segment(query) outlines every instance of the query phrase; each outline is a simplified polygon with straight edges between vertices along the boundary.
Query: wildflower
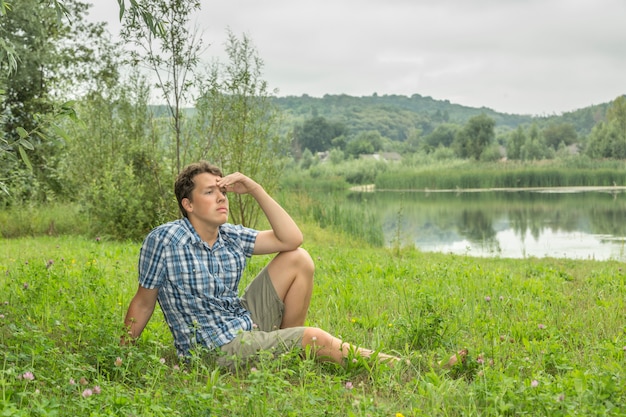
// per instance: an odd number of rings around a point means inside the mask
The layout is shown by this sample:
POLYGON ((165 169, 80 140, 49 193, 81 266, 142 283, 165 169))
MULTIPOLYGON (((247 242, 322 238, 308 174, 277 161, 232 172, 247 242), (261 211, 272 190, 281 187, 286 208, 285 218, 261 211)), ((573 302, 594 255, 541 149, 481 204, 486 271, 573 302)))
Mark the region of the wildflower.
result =
POLYGON ((565 396, 563 393, 561 394, 557 397, 557 402, 561 402, 564 401, 565 397, 565 396))
POLYGON ((23 283, 23 288, 26 289, 30 288, 29 287, 29 284, 26 282, 23 283))
POLYGON ((504 296, 501 295, 499 298, 500 301, 503 301, 504 300, 504 296))
POLYGON ((88 383, 87 379, 85 377, 81 377, 79 381, 80 384, 83 385, 87 385, 88 383))
POLYGON ((120 367, 122 364, 122 359, 119 357, 117 357, 114 363, 114 364, 116 367, 120 367))
POLYGON ((178 366, 177 364, 173 366, 173 370, 178 371, 180 370, 179 364, 178 366))
POLYGON ((257 372, 258 370, 256 367, 252 367, 250 370, 251 373, 257 372))
POLYGON ((93 396, 93 391, 91 389, 87 388, 82 392, 82 396, 85 398, 90 397, 92 394, 93 396))
POLYGON ((101 240, 100 236, 97 236, 95 239, 96 242, 100 242, 101 240))
POLYGON ((4 314, 0 314, 0 319, 4 319, 5 317, 5 315, 4 314))
POLYGON ((539 385, 539 381, 535 380, 534 380, 532 381, 531 382, 531 387, 533 387, 533 388, 538 386, 539 385))
POLYGON ((49 269, 54 264, 54 260, 51 259, 47 261, 46 265, 46 269, 49 269))
POLYGON ((547 326, 543 324, 539 324, 538 327, 540 329, 545 329, 546 327, 547 326))
POLYGON ((489 296, 485 296, 485 300, 486 302, 490 302, 491 301, 491 297, 489 296))
POLYGON ((161 364, 165 364, 166 362, 165 358, 160 358, 159 361, 161 364))
POLYGON ((69 383, 71 385, 75 385, 76 382, 75 381, 73 378, 70 378, 69 383))
POLYGON ((347 390, 351 390, 353 389, 353 385, 352 382, 349 381, 345 383, 345 387, 347 390))
POLYGON ((401 413, 399 412, 395 414, 395 417, 403 417, 405 416, 401 413))
POLYGON ((483 353, 479 354, 476 360, 479 364, 484 364, 485 360, 484 359, 483 353))
POLYGON ((100 394, 101 392, 101 387, 97 385, 93 387, 93 393, 96 394, 100 394))
POLYGON ((313 336, 311 339, 311 340, 314 344, 317 340, 317 337, 313 336))
POLYGON ((32 381, 33 379, 34 381, 34 374, 31 372, 25 372, 22 376, 23 379, 32 381))
POLYGON ((626 351, 626 345, 622 348, 625 353, 626 351))

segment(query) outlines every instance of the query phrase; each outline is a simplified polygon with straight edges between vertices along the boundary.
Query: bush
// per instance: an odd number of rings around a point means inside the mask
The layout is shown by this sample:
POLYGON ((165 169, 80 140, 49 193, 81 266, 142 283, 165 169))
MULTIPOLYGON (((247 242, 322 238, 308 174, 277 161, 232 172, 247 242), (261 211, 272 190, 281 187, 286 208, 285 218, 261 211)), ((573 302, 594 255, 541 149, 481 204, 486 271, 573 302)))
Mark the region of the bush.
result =
POLYGON ((117 239, 141 240, 154 227, 174 217, 173 213, 178 210, 174 199, 166 200, 148 183, 137 176, 129 165, 115 168, 96 179, 86 193, 88 212, 91 217, 93 227, 102 234, 117 239))

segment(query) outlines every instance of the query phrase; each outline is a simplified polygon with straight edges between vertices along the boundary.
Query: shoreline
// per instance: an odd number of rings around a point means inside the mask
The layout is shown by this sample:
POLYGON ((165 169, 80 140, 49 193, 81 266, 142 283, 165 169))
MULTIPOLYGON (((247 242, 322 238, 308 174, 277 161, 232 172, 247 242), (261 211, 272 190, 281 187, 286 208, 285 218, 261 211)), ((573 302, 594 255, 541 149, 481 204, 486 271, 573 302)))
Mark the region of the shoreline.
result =
POLYGON ((518 191, 558 192, 576 192, 599 191, 615 192, 618 191, 626 191, 626 186, 577 186, 555 187, 520 187, 498 188, 466 188, 444 189, 431 189, 427 188, 423 189, 376 189, 375 184, 368 184, 349 188, 349 191, 362 192, 372 192, 376 191, 395 192, 423 192, 427 193, 448 192, 478 192, 501 191, 509 192, 518 191))

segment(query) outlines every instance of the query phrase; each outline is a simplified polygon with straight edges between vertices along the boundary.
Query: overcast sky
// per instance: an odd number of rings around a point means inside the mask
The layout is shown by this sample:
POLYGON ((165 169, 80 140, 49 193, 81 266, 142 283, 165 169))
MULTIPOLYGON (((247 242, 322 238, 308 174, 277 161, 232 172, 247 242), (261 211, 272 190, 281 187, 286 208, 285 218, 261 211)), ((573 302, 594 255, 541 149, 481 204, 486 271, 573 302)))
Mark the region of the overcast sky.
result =
MULTIPOLYGON (((224 60, 224 42, 228 27, 235 35, 248 34, 264 62, 263 77, 280 96, 306 94, 317 97, 327 94, 346 94, 354 96, 368 96, 374 94, 421 95, 473 107, 487 107, 501 112, 538 115, 556 114, 610 101, 626 92, 626 0, 232 0, 212 1, 202 0, 202 10, 197 20, 190 22, 201 31, 208 61, 214 58, 224 60)), ((109 21, 109 29, 115 36, 119 29, 117 1, 113 0, 92 0, 94 4, 90 19, 109 21)))

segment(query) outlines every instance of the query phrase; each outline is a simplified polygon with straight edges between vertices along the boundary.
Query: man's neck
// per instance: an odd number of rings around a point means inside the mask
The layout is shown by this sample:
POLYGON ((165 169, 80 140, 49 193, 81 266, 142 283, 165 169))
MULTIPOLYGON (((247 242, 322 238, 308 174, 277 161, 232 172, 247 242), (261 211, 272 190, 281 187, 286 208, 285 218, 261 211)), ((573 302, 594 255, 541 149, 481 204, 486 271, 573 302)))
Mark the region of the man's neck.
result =
POLYGON ((191 223, 195 230, 203 241, 206 242, 211 248, 217 240, 219 233, 219 227, 212 226, 208 226, 205 224, 197 222, 191 219, 189 219, 191 223))

